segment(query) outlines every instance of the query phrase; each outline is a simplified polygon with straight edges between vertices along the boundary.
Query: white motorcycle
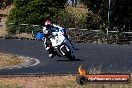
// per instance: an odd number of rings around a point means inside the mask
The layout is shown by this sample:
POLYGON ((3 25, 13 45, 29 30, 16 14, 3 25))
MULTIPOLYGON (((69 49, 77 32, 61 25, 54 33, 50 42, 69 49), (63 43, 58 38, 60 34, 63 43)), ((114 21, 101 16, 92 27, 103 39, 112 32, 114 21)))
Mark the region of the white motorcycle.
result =
POLYGON ((52 32, 52 38, 51 36, 50 40, 52 44, 53 49, 54 47, 54 52, 58 54, 59 56, 63 56, 67 58, 71 61, 74 61, 75 59, 74 49, 73 48, 71 44, 64 35, 63 35, 59 32, 52 32))

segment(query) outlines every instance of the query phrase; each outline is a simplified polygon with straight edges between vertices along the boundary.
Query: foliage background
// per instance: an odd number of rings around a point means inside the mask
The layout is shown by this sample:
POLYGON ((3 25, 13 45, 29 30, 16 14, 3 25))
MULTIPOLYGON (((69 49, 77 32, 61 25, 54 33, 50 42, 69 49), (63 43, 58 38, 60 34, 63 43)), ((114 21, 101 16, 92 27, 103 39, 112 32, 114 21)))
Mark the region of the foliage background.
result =
MULTIPOLYGON (((132 1, 130 0, 111 0, 110 15, 110 28, 109 30, 125 31, 132 31, 132 25, 131 27, 132 21, 132 5, 131 7, 132 1)), ((86 5, 88 9, 89 9, 95 14, 88 14, 87 17, 87 25, 88 29, 94 29, 92 30, 97 29, 103 30, 105 31, 108 26, 108 13, 109 7, 108 9, 109 4, 109 0, 80 0, 80 2, 86 5), (100 18, 102 19, 95 19, 95 17, 96 15, 96 18, 100 18), (93 15, 94 17, 94 18, 92 17, 93 15)))
POLYGON ((19 23, 29 24, 42 24, 42 20, 48 18, 49 18, 56 21, 57 19, 58 14, 61 9, 64 9, 64 5, 66 1, 67 0, 60 0, 62 1, 56 0, 57 1, 51 0, 13 0, 13 4, 16 6, 11 10, 8 20, 8 23, 14 23, 21 24, 19 23))
MULTIPOLYGON (((30 31, 34 29, 29 30, 29 28, 27 31, 27 28, 25 29, 19 26, 21 25, 18 24, 29 24, 29 26, 34 25, 38 25, 42 26, 43 25, 43 21, 46 19, 50 19, 55 23, 57 22, 60 14, 64 9, 65 4, 67 0, 60 0, 62 1, 57 0, 53 1, 55 0, 13 0, 12 2, 14 6, 13 10, 12 8, 8 17, 7 24, 7 31, 11 33, 16 33, 17 30, 18 33, 23 32, 32 32, 30 31), (12 25, 10 25, 8 24, 11 23, 16 23, 12 25)), ((31 26, 30 28, 32 28, 31 26)))
MULTIPOLYGON (((80 18, 76 18, 65 10, 65 7, 67 0, 60 0, 62 1, 57 0, 53 1, 55 0, 1 0, 7 3, 13 3, 15 7, 11 10, 7 23, 11 23, 20 24, 22 23, 27 24, 33 24, 42 25, 42 19, 44 19, 48 18, 52 19, 54 23, 57 23, 62 26, 69 27, 86 28, 89 30, 101 30, 105 32, 108 28, 108 9, 109 3, 108 5, 109 0, 79 0, 79 2, 83 4, 87 7, 88 11, 87 15, 80 18)), ((130 0, 111 0, 110 15, 110 26, 109 30, 113 30, 122 32, 123 31, 132 31, 132 5, 131 7, 132 1, 130 0)))

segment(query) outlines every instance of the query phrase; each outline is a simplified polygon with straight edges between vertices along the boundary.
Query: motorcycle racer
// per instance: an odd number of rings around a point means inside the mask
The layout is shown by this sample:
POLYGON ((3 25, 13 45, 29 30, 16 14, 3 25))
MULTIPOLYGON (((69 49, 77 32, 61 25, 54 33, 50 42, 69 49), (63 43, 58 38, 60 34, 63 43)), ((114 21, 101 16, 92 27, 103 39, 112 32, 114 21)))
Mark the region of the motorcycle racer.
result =
MULTIPOLYGON (((52 48, 52 44, 50 40, 51 37, 55 36, 62 35, 66 37, 68 40, 68 37, 67 36, 64 28, 57 25, 53 24, 51 20, 45 20, 44 23, 45 26, 43 27, 43 31, 45 38, 45 43, 44 41, 45 48, 48 52, 49 50, 49 56, 51 59, 54 55, 53 52, 54 54, 54 49, 52 48)), ((73 45, 73 44, 72 43, 72 45, 73 45)))

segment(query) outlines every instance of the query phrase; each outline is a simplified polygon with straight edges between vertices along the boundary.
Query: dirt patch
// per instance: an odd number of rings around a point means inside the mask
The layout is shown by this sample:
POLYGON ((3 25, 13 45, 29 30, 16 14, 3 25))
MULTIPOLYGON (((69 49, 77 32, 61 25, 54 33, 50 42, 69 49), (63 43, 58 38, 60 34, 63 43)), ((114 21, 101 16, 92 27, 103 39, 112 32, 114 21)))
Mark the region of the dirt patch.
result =
POLYGON ((18 85, 24 88, 63 88, 69 86, 73 86, 71 85, 76 84, 75 79, 77 77, 71 76, 46 76, 42 77, 38 78, 40 77, 21 77, 7 78, 0 78, 0 84, 8 85, 12 86, 14 85, 18 85))
POLYGON ((0 36, 4 36, 4 37, 8 34, 5 29, 4 27, 0 27, 0 36))
POLYGON ((1 24, 0 29, 0 36, 6 37, 4 36, 8 35, 7 30, 6 32, 6 27, 5 22, 6 24, 7 16, 8 16, 10 11, 10 10, 15 6, 12 5, 8 6, 4 9, 1 10, 0 8, 0 15, 1 13, 0 17, 1 19, 0 26, 1 24))
POLYGON ((1 10, 0 8, 0 15, 1 13, 0 17, 3 18, 1 20, 2 22, 6 22, 7 18, 7 16, 8 16, 10 11, 14 6, 15 5, 10 5, 6 7, 6 8, 1 10))
POLYGON ((0 78, 0 86, 8 86, 6 87, 1 87, 4 88, 131 88, 132 84, 131 83, 129 84, 90 84, 82 85, 78 85, 76 81, 76 76, 71 75, 63 76, 46 76, 46 75, 42 77, 16 77, 4 78, 0 78))
POLYGON ((24 61, 23 57, 21 57, 14 55, 6 54, 0 53, 0 67, 12 66, 17 65, 23 63, 24 63, 24 61))
POLYGON ((15 55, 7 54, 0 53, 0 70, 5 69, 10 69, 19 68, 23 68, 37 65, 41 62, 37 59, 28 57, 27 57, 15 55))

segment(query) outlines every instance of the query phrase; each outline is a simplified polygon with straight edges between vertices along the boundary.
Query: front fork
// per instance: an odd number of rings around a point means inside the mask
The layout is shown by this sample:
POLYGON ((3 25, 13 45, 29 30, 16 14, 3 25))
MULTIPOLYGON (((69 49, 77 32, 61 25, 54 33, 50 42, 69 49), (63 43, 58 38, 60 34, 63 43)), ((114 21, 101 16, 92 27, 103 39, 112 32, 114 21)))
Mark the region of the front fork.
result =
POLYGON ((70 41, 66 39, 65 42, 69 49, 70 49, 72 56, 76 54, 74 54, 74 49, 73 45, 70 41))

